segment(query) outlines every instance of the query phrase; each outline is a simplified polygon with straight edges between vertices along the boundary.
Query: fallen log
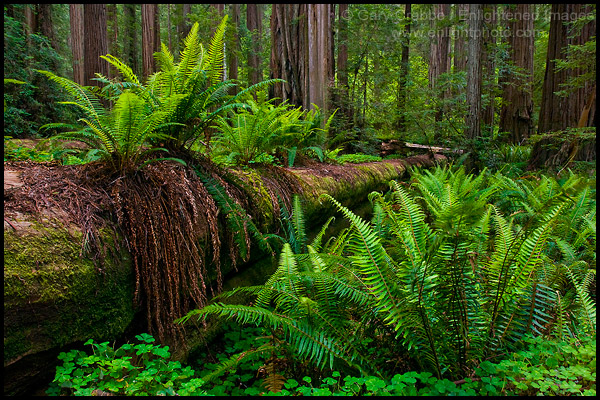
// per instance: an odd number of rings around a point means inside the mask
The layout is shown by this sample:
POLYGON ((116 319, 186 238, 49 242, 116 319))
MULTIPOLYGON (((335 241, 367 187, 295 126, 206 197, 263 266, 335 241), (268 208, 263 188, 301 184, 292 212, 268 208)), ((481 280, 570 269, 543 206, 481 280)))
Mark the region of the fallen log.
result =
POLYGON ((406 156, 409 151, 424 151, 433 154, 443 153, 462 154, 464 150, 458 149, 453 149, 444 147, 425 145, 410 143, 393 139, 388 141, 382 141, 381 146, 380 155, 383 157, 394 154, 406 156))
MULTIPOLYGON (((136 311, 133 306, 134 276, 129 254, 122 249, 109 255, 104 261, 102 269, 82 253, 81 244, 86 240, 79 225, 61 223, 60 210, 48 206, 39 216, 27 204, 24 192, 23 177, 34 164, 5 163, 4 284, 4 395, 24 394, 32 382, 53 376, 57 353, 93 337, 97 341, 113 341, 132 328, 136 311)), ((441 155, 421 155, 402 160, 388 160, 380 162, 339 166, 323 164, 312 168, 280 168, 280 173, 294 176, 299 184, 296 189, 302 200, 308 225, 315 224, 331 215, 331 206, 320 203, 320 196, 326 192, 351 209, 365 200, 372 190, 387 190, 389 180, 402 178, 410 166, 431 166, 446 159, 441 155)), ((249 194, 261 208, 263 232, 270 232, 279 225, 270 192, 266 190, 269 180, 277 180, 278 176, 268 176, 260 170, 239 170, 232 171, 248 185, 249 194)), ((192 334, 186 348, 173 351, 177 358, 184 359, 197 342, 192 334)), ((114 232, 106 228, 100 232, 106 243, 115 242, 114 232)), ((46 194, 50 198, 54 196, 51 192, 46 194)))

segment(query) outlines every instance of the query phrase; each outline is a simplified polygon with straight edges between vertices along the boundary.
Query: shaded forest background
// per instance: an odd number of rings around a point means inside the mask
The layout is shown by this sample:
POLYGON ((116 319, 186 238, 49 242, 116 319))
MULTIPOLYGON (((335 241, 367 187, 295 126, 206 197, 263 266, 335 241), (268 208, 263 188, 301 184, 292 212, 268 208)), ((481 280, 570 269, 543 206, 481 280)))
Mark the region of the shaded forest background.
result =
POLYGON ((328 114, 337 109, 328 144, 331 149, 342 146, 345 152, 378 153, 381 140, 398 139, 417 143, 465 148, 482 158, 491 143, 532 144, 535 165, 564 164, 565 160, 595 158, 595 125, 596 39, 595 5, 575 4, 520 4, 516 5, 476 4, 302 4, 291 5, 221 4, 10 4, 4 6, 4 77, 25 82, 22 86, 5 82, 4 135, 19 138, 53 135, 53 130, 39 131, 40 125, 66 120, 77 121, 77 109, 57 104, 64 96, 57 86, 33 70, 46 69, 85 85, 101 85, 94 80, 96 72, 113 79, 117 72, 98 56, 111 53, 130 65, 136 74, 147 77, 156 71, 153 53, 160 50, 161 41, 176 55, 192 23, 199 22, 202 36, 207 42, 224 14, 230 15, 224 52, 224 79, 236 79, 242 88, 269 78, 284 78, 287 83, 272 86, 269 95, 309 109, 313 103, 328 114))

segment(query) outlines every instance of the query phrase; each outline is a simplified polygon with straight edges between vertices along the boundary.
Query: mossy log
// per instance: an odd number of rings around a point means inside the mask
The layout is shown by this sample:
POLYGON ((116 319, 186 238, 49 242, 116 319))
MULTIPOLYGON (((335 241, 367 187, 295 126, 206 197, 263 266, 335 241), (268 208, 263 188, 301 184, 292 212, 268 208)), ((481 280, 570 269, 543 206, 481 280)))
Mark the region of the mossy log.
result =
MULTIPOLYGON (((44 210, 43 218, 22 212, 4 213, 4 393, 10 395, 18 394, 42 373, 53 372, 58 352, 62 349, 91 338, 98 341, 118 339, 129 328, 134 318, 133 296, 135 280, 129 255, 123 250, 106 258, 101 271, 93 261, 81 255, 82 232, 79 226, 59 224, 55 209, 44 210)), ((373 163, 340 166, 324 165, 312 168, 291 168, 285 170, 297 178, 308 226, 315 224, 331 215, 331 205, 321 203, 319 197, 324 193, 328 193, 350 208, 364 202, 368 193, 374 190, 387 190, 389 180, 402 178, 409 165, 431 166, 446 159, 440 155, 422 155, 403 160, 390 160, 373 163)), ((249 170, 236 170, 235 174, 248 183, 256 204, 260 204, 264 217, 261 225, 263 229, 273 228, 277 223, 271 197, 261 173, 249 170)), ((5 206, 12 190, 17 190, 20 185, 19 172, 5 165, 5 206)), ((107 229, 100 233, 109 237, 113 232, 107 229)))

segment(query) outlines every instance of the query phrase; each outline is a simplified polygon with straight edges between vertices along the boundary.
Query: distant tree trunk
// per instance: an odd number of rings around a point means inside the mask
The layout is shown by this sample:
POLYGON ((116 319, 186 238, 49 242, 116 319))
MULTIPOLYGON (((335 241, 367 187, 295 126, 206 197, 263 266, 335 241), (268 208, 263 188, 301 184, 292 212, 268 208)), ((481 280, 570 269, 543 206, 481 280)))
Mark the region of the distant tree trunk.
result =
MULTIPOLYGON (((108 27, 107 25, 108 39, 108 50, 110 54, 120 58, 121 56, 118 46, 118 25, 117 16, 118 16, 116 4, 106 4, 107 14, 107 19, 108 27)), ((109 68, 111 78, 118 75, 118 70, 111 65, 109 68)))
POLYGON ((172 32, 171 25, 172 27, 171 16, 171 4, 167 4, 167 29, 168 47, 171 52, 173 52, 172 41, 172 37, 171 30, 172 32))
POLYGON ((486 4, 483 9, 484 21, 482 31, 483 36, 482 45, 482 76, 486 78, 482 84, 482 92, 488 95, 489 101, 482 111, 482 125, 486 127, 489 131, 489 137, 493 137, 495 109, 495 97, 497 85, 496 80, 495 56, 497 35, 494 34, 497 27, 496 4, 486 4))
POLYGON ((398 112, 399 112, 396 126, 399 131, 405 133, 406 131, 406 110, 407 86, 409 70, 409 53, 411 24, 411 4, 405 4, 404 16, 407 21, 404 30, 402 45, 400 69, 400 74, 398 82, 398 112))
POLYGON ((327 29, 327 51, 329 52, 328 57, 328 67, 327 71, 328 79, 328 88, 335 88, 335 73, 336 69, 335 62, 335 38, 336 4, 329 4, 329 19, 327 29))
POLYGON ((347 69, 348 57, 348 31, 347 33, 348 25, 348 4, 339 4, 338 13, 338 34, 339 38, 338 43, 338 57, 337 62, 338 66, 337 70, 338 78, 338 86, 344 89, 347 95, 348 87, 348 73, 347 69))
POLYGON ((131 67, 133 71, 137 76, 141 75, 139 59, 139 36, 138 29, 136 29, 136 23, 138 19, 136 15, 137 5, 135 4, 123 4, 124 20, 123 43, 123 57, 126 64, 131 67))
POLYGON ((567 69, 557 70, 555 59, 565 59, 567 47, 572 44, 584 44, 593 34, 595 37, 595 22, 591 22, 584 26, 580 35, 570 39, 571 33, 570 23, 574 16, 578 16, 586 10, 585 5, 579 4, 552 4, 545 77, 542 92, 542 100, 539 118, 538 133, 558 131, 577 126, 580 116, 590 92, 594 89, 592 83, 566 96, 559 96, 555 93, 565 88, 561 86, 568 82, 569 77, 578 75, 581 71, 575 71, 567 69), (566 15, 569 19, 565 20, 566 15))
MULTIPOLYGON (((231 21, 234 27, 233 37, 227 52, 228 64, 228 73, 229 79, 238 80, 238 58, 237 53, 239 45, 239 40, 238 36, 240 15, 240 4, 231 4, 231 21)), ((237 85, 232 88, 231 94, 237 94, 237 85)))
POLYGON ((482 47, 483 8, 482 4, 471 4, 469 15, 469 31, 468 50, 467 73, 466 102, 469 108, 469 112, 466 119, 466 127, 465 136, 469 139, 474 139, 481 136, 481 101, 482 79, 481 57, 482 47))
POLYGON ((331 40, 331 4, 274 4, 272 9, 271 22, 271 77, 285 79, 287 84, 271 86, 271 97, 278 97, 291 103, 309 109, 313 103, 326 113, 328 105, 328 86, 332 84, 331 77, 331 40))
POLYGON ((158 4, 141 4, 142 30, 142 58, 143 76, 146 78, 156 71, 156 66, 153 54, 156 52, 160 51, 160 31, 158 15, 158 4))
POLYGON ((499 128, 500 132, 510 132, 506 139, 514 144, 518 144, 531 135, 533 127, 533 108, 532 91, 534 67, 533 63, 534 51, 534 33, 533 18, 523 18, 532 14, 531 4, 508 5, 504 15, 508 28, 508 40, 510 59, 510 63, 518 69, 518 74, 512 73, 502 77, 503 89, 499 128))
POLYGON ((54 26, 52 12, 52 4, 48 3, 44 3, 40 4, 37 4, 37 17, 38 31, 47 38, 49 39, 50 44, 53 49, 58 50, 58 42, 56 36, 54 32, 54 26))
POLYGON ((330 4, 308 4, 308 43, 309 59, 308 63, 309 95, 308 103, 304 105, 308 109, 313 103, 326 113, 328 104, 328 88, 330 84, 329 78, 329 74, 331 62, 330 43, 330 4))
POLYGON ((183 39, 189 34, 190 26, 188 16, 191 12, 191 4, 176 4, 177 26, 177 36, 173 47, 175 52, 179 53, 180 49, 180 45, 183 39))
POLYGON ((249 85, 256 84, 263 80, 263 73, 261 65, 261 60, 259 56, 260 52, 260 40, 262 36, 262 22, 263 8, 261 4, 256 4, 247 4, 247 27, 250 33, 251 42, 248 54, 248 79, 249 85))
MULTIPOLYGON (((441 25, 440 20, 448 17, 450 13, 450 4, 433 4, 433 12, 436 17, 432 21, 436 34, 431 43, 430 48, 429 83, 430 89, 435 89, 438 85, 438 79, 441 74, 449 72, 450 40, 449 29, 447 26, 439 27, 441 25)), ((441 105, 435 115, 435 121, 441 121, 444 111, 441 105)), ((439 95, 441 100, 445 99, 448 93, 445 91, 439 95)))
MULTIPOLYGON (((538 130, 539 134, 554 132, 559 132, 571 127, 583 127, 595 125, 595 82, 591 81, 587 82, 581 87, 570 92, 565 97, 556 93, 565 89, 563 85, 568 83, 569 79, 579 75, 583 72, 578 68, 557 70, 555 59, 566 59, 566 51, 570 45, 579 45, 583 44, 596 34, 596 27, 595 20, 587 23, 578 32, 572 23, 576 18, 592 11, 591 6, 579 4, 552 4, 546 66, 539 119, 538 130)), ((563 140, 553 135, 548 135, 534 144, 529 162, 528 169, 533 169, 545 166, 565 166, 574 160, 591 161, 595 160, 595 139, 582 140, 578 139, 570 140, 563 140)))
POLYGON ((271 85, 269 93, 270 97, 276 97, 282 101, 287 100, 291 104, 305 107, 309 99, 309 92, 307 75, 308 69, 308 37, 307 4, 273 4, 270 23, 271 37, 270 78, 284 79, 287 83, 271 85))
POLYGON ((455 4, 455 15, 457 22, 455 33, 454 46, 454 57, 453 62, 454 72, 466 71, 466 63, 467 63, 465 39, 467 31, 465 29, 466 19, 468 15, 469 5, 467 4, 455 4))
POLYGON ((85 85, 84 68, 84 23, 83 4, 69 4, 70 18, 70 32, 72 53, 73 59, 72 63, 73 69, 73 80, 80 85, 85 85))
POLYGON ((95 73, 99 73, 108 77, 109 69, 109 64, 99 57, 108 53, 107 25, 106 4, 93 4, 85 3, 84 8, 84 80, 86 85, 90 85, 99 86, 98 82, 93 80, 95 73))

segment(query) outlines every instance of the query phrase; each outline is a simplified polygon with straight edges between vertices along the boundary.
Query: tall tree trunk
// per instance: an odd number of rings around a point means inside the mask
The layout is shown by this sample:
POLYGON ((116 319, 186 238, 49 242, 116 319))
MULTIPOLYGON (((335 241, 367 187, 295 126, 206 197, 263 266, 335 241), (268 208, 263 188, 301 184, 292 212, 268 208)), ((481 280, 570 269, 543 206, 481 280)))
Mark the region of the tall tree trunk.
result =
POLYGON ((330 4, 308 4, 308 39, 309 61, 309 69, 307 77, 309 80, 309 98, 308 103, 304 105, 307 109, 313 103, 326 113, 329 81, 329 66, 331 62, 330 55, 329 33, 330 27, 330 4))
POLYGON ((469 8, 469 4, 455 4, 455 16, 457 23, 455 26, 454 51, 454 57, 453 62, 454 72, 466 71, 467 56, 466 53, 466 43, 465 38, 467 33, 466 29, 466 19, 468 15, 469 8))
POLYGON ((482 47, 482 76, 486 78, 483 83, 482 92, 488 95, 489 101, 482 111, 482 125, 486 127, 489 131, 489 137, 493 137, 495 109, 495 99, 497 83, 496 82, 495 61, 496 41, 497 35, 493 34, 497 28, 496 4, 486 4, 483 9, 484 21, 482 31, 483 36, 482 47))
POLYGON ((344 89, 347 95, 348 85, 348 70, 347 72, 348 54, 348 4, 339 4, 338 9, 338 34, 339 38, 338 43, 338 57, 337 62, 338 66, 337 70, 338 80, 338 86, 344 89))
POLYGON ((54 28, 52 12, 52 4, 48 3, 44 3, 40 4, 37 4, 37 12, 38 14, 37 19, 38 27, 38 31, 48 39, 52 48, 55 50, 58 50, 58 43, 57 38, 54 32, 54 28))
POLYGON ((398 131, 402 132, 406 132, 406 109, 407 87, 409 68, 409 53, 411 24, 411 4, 405 4, 404 17, 406 21, 403 38, 402 45, 400 68, 400 74, 398 82, 398 118, 396 124, 398 131))
MULTIPOLYGON (((438 87, 438 79, 441 74, 449 72, 450 40, 449 29, 446 24, 439 21, 448 17, 450 13, 450 4, 433 4, 433 12, 436 17, 432 20, 436 34, 432 40, 430 50, 429 85, 432 90, 438 87)), ((441 105, 435 115, 435 121, 441 121, 444 111, 441 105)), ((439 95, 442 101, 447 97, 448 93, 445 91, 439 95)))
POLYGON ((469 30, 467 72, 467 78, 466 99, 469 110, 466 120, 466 127, 465 136, 469 139, 474 139, 480 137, 481 133, 481 100, 482 80, 481 57, 482 46, 483 4, 471 4, 469 15, 469 30))
MULTIPOLYGON (((214 34, 218 26, 222 20, 225 14, 225 4, 210 4, 210 7, 216 12, 217 18, 213 22, 213 27, 211 30, 211 36, 214 34)), ((227 73, 228 73, 227 65, 228 61, 226 55, 225 57, 227 44, 224 39, 223 44, 223 48, 222 50, 224 55, 223 60, 223 69, 222 80, 224 81, 228 79, 227 73)))
POLYGON ((510 132, 507 138, 511 143, 518 144, 531 135, 533 127, 532 115, 533 111, 532 88, 533 80, 534 33, 533 18, 524 18, 532 14, 532 4, 517 4, 515 5, 508 5, 503 18, 506 22, 509 34, 508 42, 511 65, 518 69, 519 74, 511 73, 502 77, 503 89, 499 128, 500 132, 510 132))
POLYGON ((123 4, 124 20, 123 45, 123 55, 125 63, 132 68, 133 72, 138 76, 140 76, 142 72, 140 67, 139 56, 139 35, 138 30, 136 27, 138 19, 136 15, 138 6, 135 4, 123 4))
MULTIPOLYGON (((121 56, 118 46, 118 25, 117 16, 118 18, 117 5, 115 4, 106 4, 107 16, 107 21, 108 43, 108 50, 110 54, 120 58, 121 56)), ((111 78, 118 75, 118 70, 111 65, 109 68, 111 78)))
POLYGON ((270 77, 284 79, 287 83, 271 85, 270 90, 270 97, 276 97, 282 101, 287 100, 291 104, 305 107, 309 100, 309 80, 305 78, 308 70, 308 23, 307 4, 273 4, 271 16, 271 42, 270 77))
POLYGON ((90 85, 99 86, 98 82, 93 80, 95 73, 99 73, 108 77, 109 69, 109 64, 99 57, 108 53, 107 25, 106 4, 93 4, 85 3, 84 8, 84 81, 86 85, 90 85))
MULTIPOLYGON (((571 127, 583 127, 595 124, 595 82, 590 80, 577 89, 569 91, 565 97, 556 93, 565 89, 564 85, 569 83, 569 78, 574 78, 584 72, 580 68, 572 69, 557 69, 555 59, 565 59, 567 50, 572 45, 581 45, 587 42, 596 32, 596 25, 595 20, 588 22, 580 30, 572 22, 577 18, 593 11, 591 6, 582 4, 552 4, 547 57, 538 128, 538 133, 559 132, 571 127)), ((552 135, 548 135, 534 144, 529 162, 528 169, 538 168, 544 166, 566 166, 574 160, 589 161, 595 160, 595 139, 582 139, 564 140, 552 135)))
POLYGON ((260 52, 260 42, 262 35, 262 26, 263 6, 260 4, 256 4, 247 4, 247 27, 250 33, 251 42, 247 60, 248 68, 248 79, 249 85, 256 84, 263 80, 263 73, 261 65, 261 60, 259 56, 260 52))
POLYGON ((331 4, 274 4, 271 16, 271 77, 285 79, 287 84, 279 85, 273 85, 270 93, 272 97, 278 97, 293 104, 302 106, 307 109, 314 103, 326 113, 328 105, 328 86, 333 83, 331 79, 331 34, 331 4))
POLYGON ((570 23, 574 17, 581 15, 588 7, 581 4, 552 4, 546 68, 542 93, 542 100, 539 118, 538 133, 558 131, 577 126, 580 116, 590 92, 594 89, 592 83, 566 96, 558 96, 556 92, 563 90, 563 86, 569 78, 575 76, 581 72, 567 69, 557 70, 555 59, 566 59, 566 50, 570 44, 584 44, 593 34, 595 37, 595 20, 583 26, 582 33, 570 39, 571 33, 570 23))
POLYGON ((84 19, 83 4, 69 4, 70 18, 70 30, 72 54, 73 58, 72 64, 73 68, 73 80, 80 85, 85 85, 84 68, 84 19))
POLYGON ((158 15, 158 4, 142 4, 141 7, 142 31, 142 58, 143 76, 146 78, 156 71, 156 65, 153 53, 160 51, 160 31, 158 15))
POLYGON ((189 34, 190 26, 188 16, 191 12, 191 4, 176 4, 177 24, 177 35, 176 40, 174 44, 174 51, 179 54, 180 48, 180 44, 183 39, 189 34))
MULTIPOLYGON (((228 63, 229 79, 238 80, 238 58, 237 54, 239 45, 239 39, 238 34, 239 30, 240 10, 240 4, 231 4, 231 21, 234 27, 233 37, 227 52, 228 63)), ((236 94, 238 89, 237 85, 231 89, 231 94, 236 94)))

